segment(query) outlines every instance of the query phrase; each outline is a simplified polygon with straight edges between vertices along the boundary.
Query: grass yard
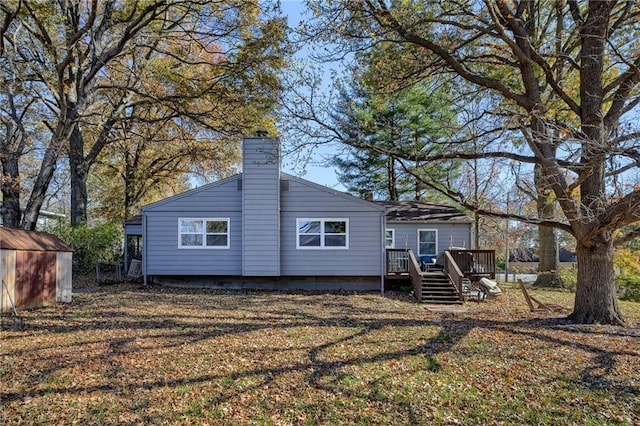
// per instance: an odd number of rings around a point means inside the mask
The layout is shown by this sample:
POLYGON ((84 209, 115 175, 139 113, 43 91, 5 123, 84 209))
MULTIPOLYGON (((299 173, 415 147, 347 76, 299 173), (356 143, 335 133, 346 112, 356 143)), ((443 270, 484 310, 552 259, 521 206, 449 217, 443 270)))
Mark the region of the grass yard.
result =
MULTIPOLYGON (((442 424, 536 424, 563 425, 640 424, 640 304, 620 302, 630 324, 627 328, 567 325, 554 314, 529 313, 520 290, 509 287, 500 299, 465 304, 462 312, 435 312, 413 302, 408 296, 393 294, 386 298, 370 294, 292 294, 257 292, 220 292, 152 287, 144 289, 134 284, 103 287, 74 295, 74 303, 20 313, 19 318, 2 317, 0 374, 3 424, 272 424, 276 425, 337 424, 433 425, 442 424)), ((571 293, 533 291, 537 298, 571 307, 571 293)))

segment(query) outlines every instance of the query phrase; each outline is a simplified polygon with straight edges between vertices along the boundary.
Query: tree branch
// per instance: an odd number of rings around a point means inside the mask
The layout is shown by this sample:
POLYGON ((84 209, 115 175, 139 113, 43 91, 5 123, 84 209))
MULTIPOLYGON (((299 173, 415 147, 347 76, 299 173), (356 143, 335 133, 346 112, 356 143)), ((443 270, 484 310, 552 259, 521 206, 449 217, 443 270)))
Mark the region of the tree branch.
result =
POLYGON ((378 0, 378 6, 374 5, 371 0, 364 0, 375 13, 376 11, 381 23, 386 24, 400 35, 405 41, 424 47, 438 56, 461 77, 468 81, 486 88, 494 90, 502 94, 505 98, 513 100, 517 104, 528 111, 534 106, 528 97, 513 92, 498 80, 486 77, 472 72, 465 67, 454 56, 441 46, 416 34, 410 32, 396 20, 392 13, 387 8, 383 0, 378 0))
POLYGON ((626 234, 621 236, 614 239, 614 244, 616 247, 620 247, 626 243, 638 238, 640 238, 640 226, 639 226, 634 229, 626 234))

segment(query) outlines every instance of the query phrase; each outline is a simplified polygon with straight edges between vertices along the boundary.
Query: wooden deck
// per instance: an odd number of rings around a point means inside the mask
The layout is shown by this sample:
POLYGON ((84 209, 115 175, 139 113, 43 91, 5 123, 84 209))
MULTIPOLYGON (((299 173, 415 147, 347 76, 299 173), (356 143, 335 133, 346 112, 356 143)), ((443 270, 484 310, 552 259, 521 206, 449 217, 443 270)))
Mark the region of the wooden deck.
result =
POLYGON ((426 266, 419 263, 411 249, 386 249, 386 279, 391 281, 398 280, 409 281, 413 288, 416 299, 420 302, 426 301, 436 303, 461 303, 464 299, 464 289, 476 283, 483 277, 495 279, 495 250, 447 250, 439 257, 436 268, 429 268, 429 272, 423 270, 426 266), (444 294, 447 286, 453 289, 453 296, 444 294), (428 300, 429 296, 433 300, 428 300))

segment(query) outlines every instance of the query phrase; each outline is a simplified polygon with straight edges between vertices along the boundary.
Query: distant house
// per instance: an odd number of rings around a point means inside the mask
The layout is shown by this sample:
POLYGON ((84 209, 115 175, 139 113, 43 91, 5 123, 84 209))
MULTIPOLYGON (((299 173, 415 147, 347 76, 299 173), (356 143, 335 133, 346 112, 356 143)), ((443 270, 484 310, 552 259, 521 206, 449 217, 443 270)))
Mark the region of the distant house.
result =
MULTIPOLYGON (((56 224, 61 220, 67 219, 65 214, 53 212, 45 210, 41 210, 38 212, 37 223, 37 228, 41 228, 46 227, 52 224, 56 224)), ((2 217, 0 215, 0 226, 4 225, 2 217)), ((0 207, 2 204, 2 200, 0 200, 0 207)), ((21 212, 24 213, 24 210, 21 212)))
POLYGON ((125 224, 129 260, 136 258, 130 253, 141 248, 142 271, 145 282, 169 283, 174 282, 247 288, 372 290, 381 288, 385 275, 385 247, 411 248, 420 255, 434 255, 452 245, 469 247, 471 240, 471 219, 451 207, 440 204, 412 202, 379 203, 367 201, 282 172, 280 168, 280 149, 278 141, 270 138, 245 138, 243 144, 243 173, 186 192, 142 207, 140 216, 129 220, 125 224))

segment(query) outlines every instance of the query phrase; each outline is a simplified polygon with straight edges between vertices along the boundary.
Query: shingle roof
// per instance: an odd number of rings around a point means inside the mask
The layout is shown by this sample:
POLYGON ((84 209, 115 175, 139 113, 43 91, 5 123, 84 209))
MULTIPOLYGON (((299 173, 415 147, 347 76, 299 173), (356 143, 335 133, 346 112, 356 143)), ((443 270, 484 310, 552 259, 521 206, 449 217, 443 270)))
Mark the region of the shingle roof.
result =
POLYGON ((376 203, 385 206, 387 221, 400 221, 404 222, 415 221, 422 221, 460 223, 472 223, 473 220, 468 215, 449 205, 441 203, 434 203, 430 202, 409 200, 410 201, 376 201, 376 203))
POLYGON ((0 249, 35 251, 57 251, 72 252, 73 249, 55 236, 47 233, 2 227, 0 227, 0 249))
POLYGON ((141 225, 142 223, 142 215, 135 215, 125 220, 124 223, 126 225, 141 225))

